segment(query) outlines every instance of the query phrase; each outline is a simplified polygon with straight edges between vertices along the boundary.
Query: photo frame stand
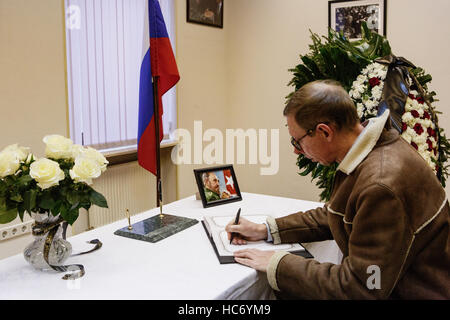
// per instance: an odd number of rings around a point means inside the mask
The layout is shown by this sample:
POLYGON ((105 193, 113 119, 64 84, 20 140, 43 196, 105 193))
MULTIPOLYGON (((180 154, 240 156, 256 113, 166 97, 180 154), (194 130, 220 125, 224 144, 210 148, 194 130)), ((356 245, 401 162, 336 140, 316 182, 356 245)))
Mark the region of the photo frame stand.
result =
POLYGON ((194 219, 167 214, 160 214, 119 229, 113 233, 117 235, 134 239, 155 243, 190 227, 198 223, 198 220, 194 219))

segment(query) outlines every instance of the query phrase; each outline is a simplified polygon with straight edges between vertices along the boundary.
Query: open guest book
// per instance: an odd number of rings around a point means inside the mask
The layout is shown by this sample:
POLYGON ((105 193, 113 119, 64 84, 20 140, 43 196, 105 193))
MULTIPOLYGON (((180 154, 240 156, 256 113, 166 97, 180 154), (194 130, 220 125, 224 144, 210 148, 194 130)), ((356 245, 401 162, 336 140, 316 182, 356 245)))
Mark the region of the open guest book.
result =
MULTIPOLYGON (((275 244, 263 240, 259 241, 249 241, 244 245, 238 245, 230 244, 225 227, 229 222, 234 220, 235 216, 204 216, 202 222, 209 239, 221 264, 232 263, 236 263, 233 254, 236 251, 249 248, 254 248, 262 250, 276 250, 285 251, 308 258, 314 258, 301 244, 297 243, 282 244, 274 245, 275 244)), ((265 223, 267 216, 263 215, 245 215, 246 219, 256 223, 265 223)))

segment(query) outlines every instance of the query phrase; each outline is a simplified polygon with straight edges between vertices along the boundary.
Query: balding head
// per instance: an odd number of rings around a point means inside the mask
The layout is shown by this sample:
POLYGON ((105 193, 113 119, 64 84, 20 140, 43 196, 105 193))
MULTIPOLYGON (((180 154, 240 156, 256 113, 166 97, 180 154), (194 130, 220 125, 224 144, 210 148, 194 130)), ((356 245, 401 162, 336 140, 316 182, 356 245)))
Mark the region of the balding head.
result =
POLYGON ((300 88, 293 94, 285 108, 283 114, 286 116, 294 115, 297 124, 306 130, 313 129, 317 123, 323 123, 327 122, 334 125, 338 131, 345 130, 352 130, 359 122, 355 106, 351 98, 339 82, 332 80, 320 80, 308 83, 300 88))

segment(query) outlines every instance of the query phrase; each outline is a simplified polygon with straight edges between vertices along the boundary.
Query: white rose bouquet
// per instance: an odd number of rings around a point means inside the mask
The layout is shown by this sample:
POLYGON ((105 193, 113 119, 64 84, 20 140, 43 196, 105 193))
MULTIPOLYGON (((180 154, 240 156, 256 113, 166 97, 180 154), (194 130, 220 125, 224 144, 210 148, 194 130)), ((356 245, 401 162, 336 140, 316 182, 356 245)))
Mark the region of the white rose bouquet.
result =
POLYGON ((29 148, 21 147, 16 144, 11 145, 3 149, 0 153, 0 224, 12 221, 19 215, 22 221, 25 212, 45 213, 49 212, 54 216, 59 215, 70 224, 74 223, 78 217, 80 208, 89 209, 93 204, 101 207, 108 208, 107 202, 103 195, 95 191, 91 186, 94 179, 99 177, 106 169, 108 162, 104 156, 95 149, 74 144, 71 140, 59 135, 47 135, 43 140, 46 145, 45 153, 46 157, 36 159, 31 153, 29 148))

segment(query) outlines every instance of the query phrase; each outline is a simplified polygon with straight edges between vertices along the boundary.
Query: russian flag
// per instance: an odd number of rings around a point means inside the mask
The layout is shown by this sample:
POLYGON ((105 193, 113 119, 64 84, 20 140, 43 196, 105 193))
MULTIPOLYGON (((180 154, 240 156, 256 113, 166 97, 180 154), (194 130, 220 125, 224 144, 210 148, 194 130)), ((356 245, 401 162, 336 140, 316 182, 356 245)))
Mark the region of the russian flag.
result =
POLYGON ((152 81, 152 75, 157 83, 158 92, 157 96, 159 107, 159 141, 163 139, 162 115, 163 113, 162 96, 179 81, 180 77, 160 7, 158 0, 148 0, 148 25, 145 27, 144 34, 149 34, 148 44, 142 61, 140 73, 139 102, 138 145, 138 164, 155 175, 157 170, 155 126, 154 107, 154 101, 152 81))

